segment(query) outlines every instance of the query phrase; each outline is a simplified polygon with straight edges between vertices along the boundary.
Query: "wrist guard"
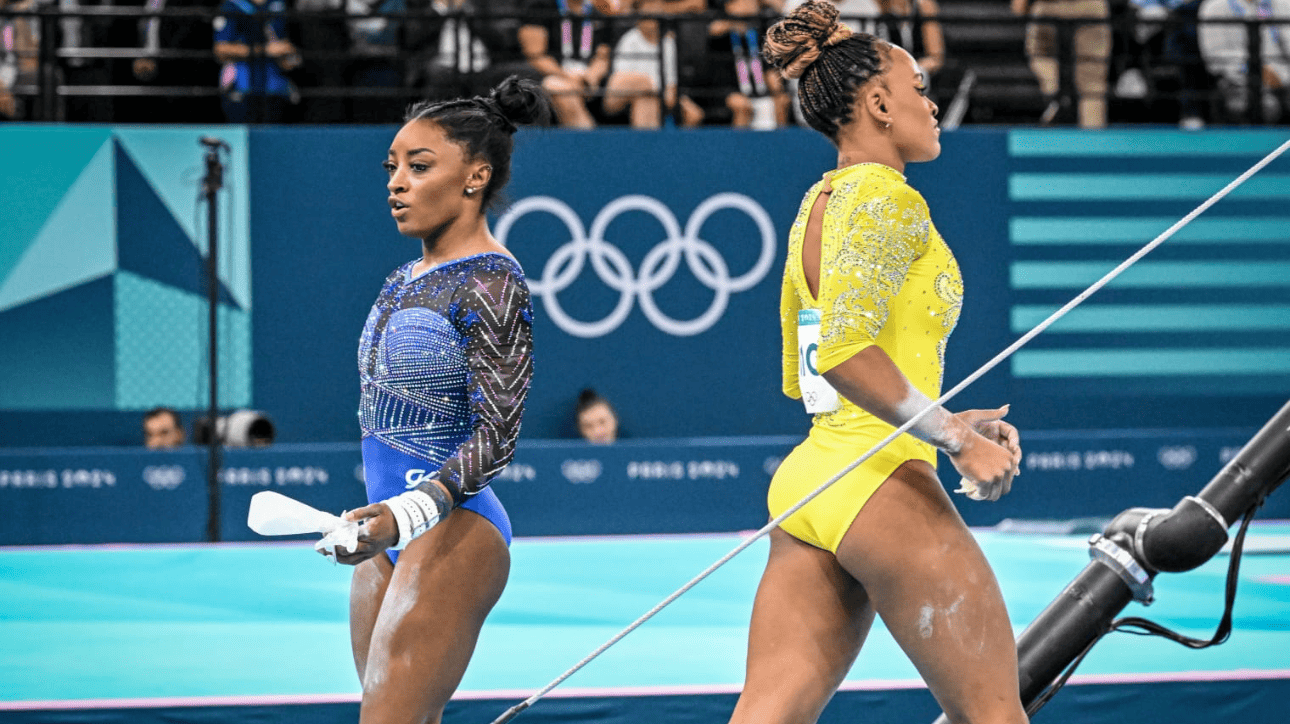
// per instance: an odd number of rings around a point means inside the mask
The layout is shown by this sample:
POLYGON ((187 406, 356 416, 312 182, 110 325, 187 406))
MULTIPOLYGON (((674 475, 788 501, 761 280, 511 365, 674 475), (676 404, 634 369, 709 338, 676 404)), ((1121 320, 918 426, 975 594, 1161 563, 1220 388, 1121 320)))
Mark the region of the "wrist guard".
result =
POLYGON ((452 499, 436 484, 431 483, 422 488, 412 490, 382 501, 391 511, 396 520, 399 534, 397 541, 391 548, 395 550, 402 550, 413 540, 423 534, 447 516, 452 508, 452 499))

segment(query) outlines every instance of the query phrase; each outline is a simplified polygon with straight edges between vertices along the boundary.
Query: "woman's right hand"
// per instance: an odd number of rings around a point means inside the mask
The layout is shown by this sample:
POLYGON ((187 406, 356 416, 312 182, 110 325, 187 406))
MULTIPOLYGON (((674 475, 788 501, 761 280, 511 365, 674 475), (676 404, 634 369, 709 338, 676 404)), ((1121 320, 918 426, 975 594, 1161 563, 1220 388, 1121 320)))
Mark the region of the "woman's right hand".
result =
POLYGON ((995 501, 1009 492, 1016 469, 1016 459, 1013 453, 1001 445, 995 443, 974 430, 965 436, 963 443, 958 452, 949 455, 951 462, 964 479, 963 487, 959 489, 973 499, 995 501))
POLYGON ((337 546, 335 552, 335 558, 337 562, 347 565, 356 565, 377 555, 398 542, 398 525, 388 505, 380 502, 342 513, 342 520, 360 522, 360 527, 356 549, 351 552, 337 546))

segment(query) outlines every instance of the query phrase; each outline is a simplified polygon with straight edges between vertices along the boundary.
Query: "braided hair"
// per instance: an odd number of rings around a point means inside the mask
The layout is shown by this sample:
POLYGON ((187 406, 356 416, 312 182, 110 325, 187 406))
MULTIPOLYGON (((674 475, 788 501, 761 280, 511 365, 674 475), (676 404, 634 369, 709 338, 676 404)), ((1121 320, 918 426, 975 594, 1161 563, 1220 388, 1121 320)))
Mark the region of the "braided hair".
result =
POLYGON ((872 79, 881 77, 886 71, 891 44, 868 33, 857 33, 838 22, 839 11, 835 5, 824 0, 810 0, 768 30, 763 54, 768 63, 779 70, 788 79, 800 78, 798 93, 803 115, 809 126, 835 141, 840 127, 850 122, 857 91, 872 79))
POLYGON ((510 179, 513 136, 519 125, 534 124, 547 125, 552 117, 552 106, 549 97, 535 82, 512 75, 491 90, 488 97, 479 96, 441 101, 422 101, 409 106, 404 123, 422 120, 432 121, 442 128, 449 139, 463 147, 467 157, 483 159, 492 167, 491 180, 483 190, 481 198, 481 209, 490 209, 510 179))

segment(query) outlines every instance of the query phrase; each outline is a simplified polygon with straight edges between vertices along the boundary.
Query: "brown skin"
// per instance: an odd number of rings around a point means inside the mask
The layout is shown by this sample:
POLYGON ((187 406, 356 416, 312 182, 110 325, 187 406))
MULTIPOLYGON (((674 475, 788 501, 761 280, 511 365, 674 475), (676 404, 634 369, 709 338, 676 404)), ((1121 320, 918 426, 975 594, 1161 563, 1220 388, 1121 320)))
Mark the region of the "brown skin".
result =
MULTIPOLYGON (((398 542, 398 527, 387 504, 377 503, 344 513, 343 519, 364 522, 355 551, 337 550, 337 561, 355 566, 350 599, 351 640, 356 668, 364 690, 359 724, 439 723, 444 707, 463 676, 487 614, 500 598, 509 574, 510 556, 505 541, 495 526, 472 511, 457 509, 404 548, 395 567, 383 551, 398 542)), ((485 160, 472 158, 433 121, 421 120, 406 124, 394 138, 386 162, 391 210, 401 234, 422 239, 423 257, 412 269, 415 275, 445 262, 486 251, 507 252, 488 231, 481 203, 482 192, 491 179, 492 170, 485 160)))
MULTIPOLYGON (((864 505, 834 554, 808 545, 781 530, 772 531, 770 555, 756 596, 751 624, 745 686, 730 721, 735 724, 797 724, 815 722, 856 658, 877 613, 918 670, 952 723, 1020 724, 1028 720, 1020 703, 1015 643, 1002 595, 982 551, 958 514, 931 464, 910 460, 896 470, 864 505)), ((902 171, 907 163, 933 160, 940 152, 935 105, 925 98, 914 59, 898 47, 889 53, 887 72, 858 90, 853 120, 838 133, 839 168, 862 162, 879 162, 902 171)), ((1000 420, 1007 407, 992 411, 972 410, 954 415, 954 424, 964 427, 965 445, 952 459, 959 471, 991 485, 991 495, 1002 494, 1018 469, 1021 452, 1015 428, 1000 420)), ((871 346, 824 375, 845 398, 892 422, 896 403, 904 398, 909 384, 884 352, 871 346)), ((803 262, 811 294, 818 292, 820 221, 828 194, 821 194, 808 220, 803 262)))

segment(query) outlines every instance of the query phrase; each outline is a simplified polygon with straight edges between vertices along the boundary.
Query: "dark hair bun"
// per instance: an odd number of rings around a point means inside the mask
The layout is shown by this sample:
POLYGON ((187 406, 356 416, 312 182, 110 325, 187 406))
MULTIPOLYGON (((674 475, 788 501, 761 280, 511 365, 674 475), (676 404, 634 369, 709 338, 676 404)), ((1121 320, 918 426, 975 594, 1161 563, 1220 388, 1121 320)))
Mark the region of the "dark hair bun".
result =
POLYGON ((785 78, 794 79, 800 77, 819 56, 823 48, 838 43, 853 34, 849 27, 838 22, 839 10, 835 5, 825 0, 812 0, 797 8, 785 18, 771 27, 767 32, 765 47, 763 54, 768 63, 779 69, 785 78))
POLYGON ((523 79, 516 75, 510 75, 490 92, 490 98, 504 117, 513 124, 518 125, 538 124, 547 125, 551 119, 552 109, 550 98, 538 84, 531 80, 523 79))

